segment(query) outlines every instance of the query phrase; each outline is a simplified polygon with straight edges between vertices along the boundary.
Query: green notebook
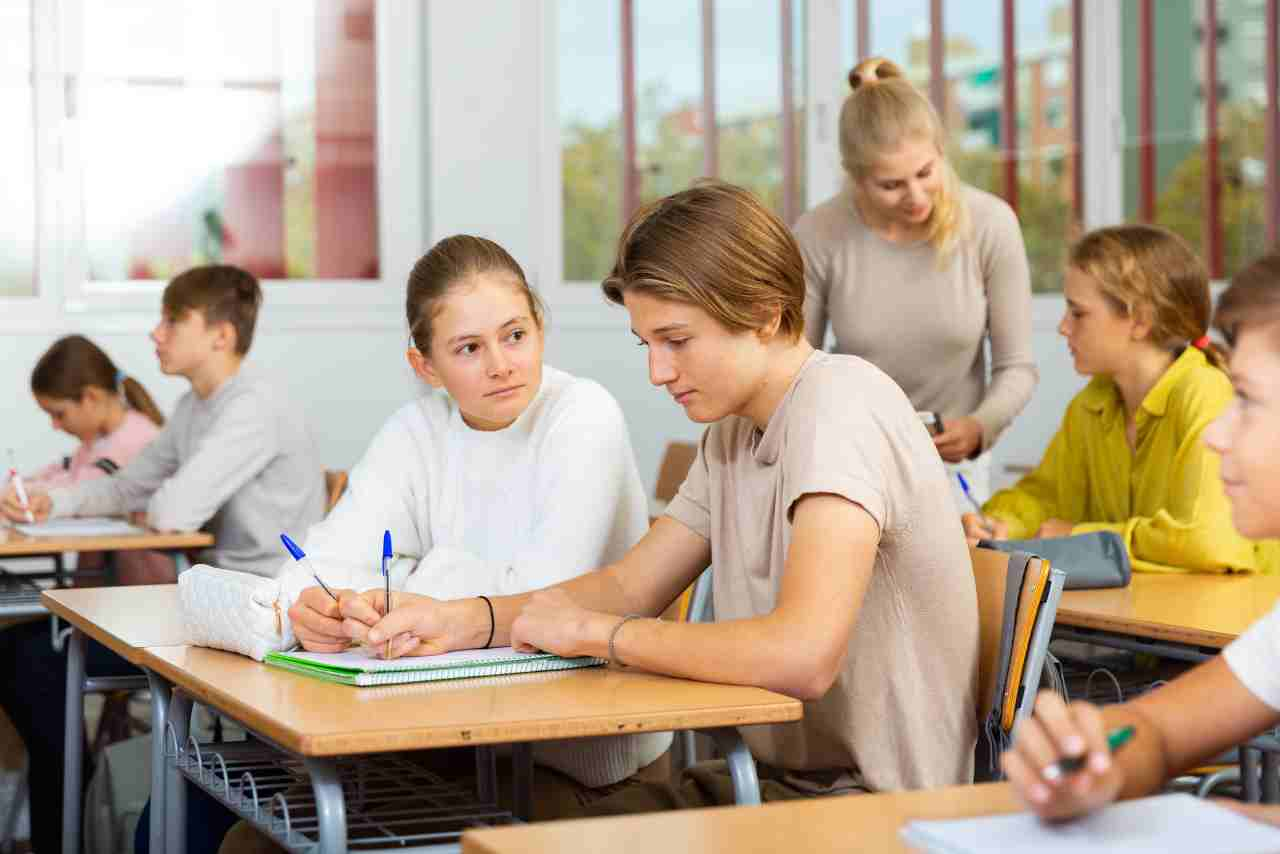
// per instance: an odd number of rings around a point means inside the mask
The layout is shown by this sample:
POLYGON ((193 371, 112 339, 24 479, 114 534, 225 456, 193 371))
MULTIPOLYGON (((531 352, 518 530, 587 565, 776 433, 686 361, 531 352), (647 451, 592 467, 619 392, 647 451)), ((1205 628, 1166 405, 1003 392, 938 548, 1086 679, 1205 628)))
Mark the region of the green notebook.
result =
POLYGON ((388 660, 373 657, 362 647, 355 647, 341 653, 287 652, 270 652, 265 659, 265 663, 298 673, 348 685, 371 686, 572 669, 606 664, 605 660, 593 657, 564 658, 550 653, 522 653, 508 647, 453 652, 439 655, 388 660))

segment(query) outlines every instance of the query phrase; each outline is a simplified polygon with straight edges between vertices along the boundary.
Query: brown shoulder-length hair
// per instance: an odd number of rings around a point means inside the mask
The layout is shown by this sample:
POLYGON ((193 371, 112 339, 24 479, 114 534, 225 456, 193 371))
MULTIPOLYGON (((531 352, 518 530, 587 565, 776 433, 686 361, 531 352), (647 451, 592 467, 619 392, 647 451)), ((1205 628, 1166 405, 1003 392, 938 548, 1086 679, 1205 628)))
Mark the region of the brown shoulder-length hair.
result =
POLYGON ((1280 319, 1280 250, 1274 250, 1256 259, 1235 274, 1226 290, 1220 296, 1214 318, 1214 326, 1233 347, 1242 330, 1262 325, 1270 325, 1280 319))
MULTIPOLYGON (((1147 224, 1126 224, 1097 229, 1084 235, 1070 250, 1068 264, 1094 280, 1105 298, 1121 315, 1128 316, 1138 310, 1150 311, 1150 341, 1160 347, 1175 351, 1203 338, 1208 332, 1212 309, 1208 272, 1202 261, 1183 239, 1167 229, 1147 224)), ((1225 370, 1225 356, 1213 343, 1206 343, 1201 348, 1212 365, 1225 370)))
POLYGON ((802 335, 805 288, 802 257, 797 243, 786 225, 748 190, 721 181, 703 180, 686 190, 648 204, 635 213, 619 238, 614 268, 601 287, 607 299, 621 306, 625 292, 632 291, 697 306, 732 331, 753 331, 767 327, 778 316, 780 333, 796 341, 802 335))
POLYGON ((142 414, 159 427, 164 425, 164 416, 143 385, 135 379, 123 373, 102 349, 82 335, 68 335, 56 341, 38 360, 31 374, 30 385, 33 394, 57 400, 80 401, 87 387, 95 387, 110 393, 119 393, 128 405, 142 414))

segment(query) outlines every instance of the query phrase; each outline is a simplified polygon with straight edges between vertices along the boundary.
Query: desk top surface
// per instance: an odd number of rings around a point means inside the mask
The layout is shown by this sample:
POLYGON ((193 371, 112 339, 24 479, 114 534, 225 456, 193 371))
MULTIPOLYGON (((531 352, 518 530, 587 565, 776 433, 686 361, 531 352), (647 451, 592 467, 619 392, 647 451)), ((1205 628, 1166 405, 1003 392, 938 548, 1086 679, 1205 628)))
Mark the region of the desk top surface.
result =
POLYGON ((533 852, 609 852, 613 854, 649 854, 654 851, 675 851, 708 854, 774 851, 841 852, 851 851, 904 852, 909 850, 900 840, 899 829, 911 819, 945 819, 1013 812, 1019 809, 1009 786, 1003 783, 951 787, 926 791, 806 799, 748 807, 687 810, 621 817, 576 820, 467 831, 462 838, 463 854, 529 854, 533 852))
POLYGON ((138 664, 142 647, 177 645, 187 640, 180 614, 176 584, 139 586, 47 589, 41 595, 41 603, 52 612, 133 663, 138 664))
POLYGON ((13 557, 54 554, 63 552, 122 551, 151 549, 160 550, 201 548, 213 545, 214 539, 212 535, 204 532, 180 533, 166 533, 147 531, 143 533, 106 536, 72 536, 40 537, 26 535, 11 527, 0 525, 0 557, 13 557))
POLYGON ((398 685, 356 688, 288 672, 232 653, 190 646, 173 646, 144 649, 141 662, 196 699, 221 710, 297 754, 322 756, 527 741, 791 721, 803 715, 800 701, 761 689, 699 682, 599 667, 577 670, 398 685))
POLYGON ((1112 589, 1068 591, 1061 597, 1056 620, 1060 625, 1095 629, 1177 643, 1217 648, 1225 646, 1251 624, 1271 610, 1280 598, 1280 576, 1134 573, 1129 587, 1112 589))

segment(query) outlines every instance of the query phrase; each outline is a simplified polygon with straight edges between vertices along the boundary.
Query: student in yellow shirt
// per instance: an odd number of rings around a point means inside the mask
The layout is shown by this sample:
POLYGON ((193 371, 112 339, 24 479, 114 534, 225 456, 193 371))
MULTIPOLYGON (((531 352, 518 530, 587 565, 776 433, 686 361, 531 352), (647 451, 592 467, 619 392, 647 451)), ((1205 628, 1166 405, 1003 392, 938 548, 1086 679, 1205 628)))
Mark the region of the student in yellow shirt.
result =
POLYGON ((1091 231, 1072 248, 1065 277, 1066 311, 1057 331, 1066 338, 1077 372, 1094 378, 1072 401, 1040 465, 1011 488, 997 492, 983 507, 983 515, 964 514, 964 526, 970 540, 1040 538, 1109 530, 1124 538, 1134 570, 1156 572, 1276 571, 1280 564, 1280 541, 1249 541, 1232 528, 1229 505, 1219 477, 1219 456, 1202 443, 1202 432, 1227 406, 1233 393, 1222 355, 1206 336, 1212 304, 1205 267, 1183 240, 1163 229, 1147 225, 1124 225, 1091 231))
MULTIPOLYGON (((1018 723, 1013 747, 1001 759, 1015 792, 1029 809, 1043 817, 1061 820, 1088 813, 1113 801, 1155 793, 1174 776, 1280 724, 1280 609, 1279 605, 1213 658, 1161 687, 1125 703, 1101 708, 1080 700, 1067 706, 1053 691, 1039 695, 1034 715, 1018 723), (1106 748, 1108 729, 1134 725, 1134 738, 1113 756, 1106 748), (1064 757, 1087 759, 1083 768, 1067 776, 1044 772, 1064 757)), ((1280 429, 1280 252, 1272 252, 1237 273, 1221 298, 1215 323, 1232 345, 1231 370, 1237 398, 1204 434, 1204 441, 1222 457, 1221 475, 1230 499, 1235 527, 1252 537, 1280 537, 1280 455, 1275 454, 1275 437, 1280 429)), ((1218 803, 1280 827, 1280 806, 1245 804, 1223 799, 1218 803)))

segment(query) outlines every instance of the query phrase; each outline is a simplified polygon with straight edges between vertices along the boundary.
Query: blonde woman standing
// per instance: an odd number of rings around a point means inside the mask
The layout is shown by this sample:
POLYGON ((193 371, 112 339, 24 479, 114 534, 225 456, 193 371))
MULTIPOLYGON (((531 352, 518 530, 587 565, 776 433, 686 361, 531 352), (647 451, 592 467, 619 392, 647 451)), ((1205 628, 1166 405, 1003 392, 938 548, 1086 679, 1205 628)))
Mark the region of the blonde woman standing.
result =
POLYGON ((1031 351, 1030 278, 1024 243, 1015 214, 1002 199, 960 182, 945 157, 946 135, 930 102, 889 60, 873 58, 862 62, 849 73, 851 89, 840 116, 840 153, 848 181, 840 193, 803 215, 794 228, 805 261, 805 330, 810 343, 821 348, 830 325, 838 352, 862 356, 882 369, 901 386, 918 412, 939 414, 943 428, 933 436, 936 449, 952 471, 963 472, 980 501, 989 494, 989 449, 1029 400, 1038 378, 1031 351))

